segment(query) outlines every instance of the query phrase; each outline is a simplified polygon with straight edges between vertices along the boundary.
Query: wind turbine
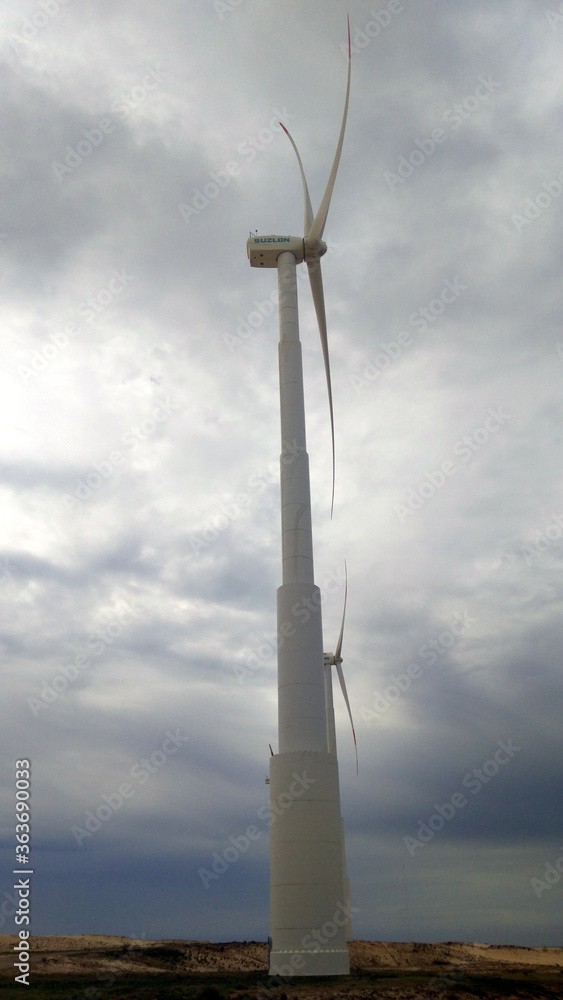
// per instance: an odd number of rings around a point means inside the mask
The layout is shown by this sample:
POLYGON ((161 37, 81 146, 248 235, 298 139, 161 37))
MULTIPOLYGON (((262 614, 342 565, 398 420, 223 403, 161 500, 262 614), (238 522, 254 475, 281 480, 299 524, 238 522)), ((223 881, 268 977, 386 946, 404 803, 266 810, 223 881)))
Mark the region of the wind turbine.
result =
POLYGON ((352 718, 341 665, 341 653, 344 618, 335 654, 323 654, 320 590, 314 582, 309 466, 306 444, 302 362, 299 336, 296 264, 306 262, 320 334, 327 383, 332 447, 332 517, 335 473, 334 424, 326 318, 320 260, 328 248, 322 238, 341 155, 349 101, 351 65, 350 27, 348 18, 348 76, 343 117, 333 165, 318 212, 314 216, 301 158, 294 140, 284 127, 295 151, 301 175, 305 205, 303 238, 281 235, 251 236, 246 243, 251 267, 277 268, 280 330, 279 357, 281 435, 282 584, 277 593, 279 751, 270 757, 270 797, 272 821, 270 833, 270 942, 269 970, 271 975, 348 975, 349 957, 346 941, 351 928, 332 701, 331 665, 336 665, 348 710, 352 718))

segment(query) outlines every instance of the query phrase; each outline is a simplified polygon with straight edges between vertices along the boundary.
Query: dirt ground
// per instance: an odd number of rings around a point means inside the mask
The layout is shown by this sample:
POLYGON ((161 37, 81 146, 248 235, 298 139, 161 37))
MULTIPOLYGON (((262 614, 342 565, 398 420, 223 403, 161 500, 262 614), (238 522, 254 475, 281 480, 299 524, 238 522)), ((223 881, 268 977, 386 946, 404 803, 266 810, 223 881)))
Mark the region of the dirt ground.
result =
MULTIPOLYGON (((350 943, 351 971, 350 977, 267 979, 267 945, 263 942, 217 943, 177 940, 151 942, 98 935, 30 937, 31 955, 30 985, 25 996, 72 1000, 126 1000, 156 1000, 161 997, 200 1000, 243 1000, 246 996, 254 1000, 360 1000, 374 997, 383 1000, 406 1000, 481 997, 490 1000, 539 1000, 543 998, 563 999, 563 948, 529 948, 451 942, 430 944, 354 941, 350 943)), ((0 973, 4 997, 13 996, 22 985, 15 982, 14 955, 15 935, 0 935, 0 973)))

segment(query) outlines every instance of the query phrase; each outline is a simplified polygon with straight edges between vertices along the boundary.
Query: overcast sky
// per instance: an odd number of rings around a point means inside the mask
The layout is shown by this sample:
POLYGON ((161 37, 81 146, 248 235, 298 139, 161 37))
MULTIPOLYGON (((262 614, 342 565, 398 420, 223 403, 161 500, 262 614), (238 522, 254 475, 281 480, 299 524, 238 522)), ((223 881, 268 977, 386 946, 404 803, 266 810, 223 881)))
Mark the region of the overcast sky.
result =
POLYGON ((37 934, 102 933, 151 938, 263 939, 268 935, 267 744, 277 747, 275 592, 280 580, 276 274, 249 268, 245 244, 250 231, 302 235, 301 181, 292 148, 276 123, 282 117, 300 148, 315 209, 325 188, 340 125, 346 81, 346 11, 350 13, 354 56, 348 129, 325 237, 330 247, 323 263, 333 378, 337 465, 335 516, 330 522, 331 461, 326 383, 307 279, 299 283, 317 580, 323 592, 324 649, 334 648, 342 615, 344 558, 350 575, 344 666, 357 730, 359 777, 345 707, 337 700, 340 777, 356 938, 559 945, 563 896, 562 750, 563 540, 562 450, 563 20, 557 0, 371 0, 229 0, 223 3, 170 0, 15 0, 3 10, 0 74, 2 407, 0 553, 2 672, 2 932, 13 932, 15 760, 32 761, 32 931, 37 934))

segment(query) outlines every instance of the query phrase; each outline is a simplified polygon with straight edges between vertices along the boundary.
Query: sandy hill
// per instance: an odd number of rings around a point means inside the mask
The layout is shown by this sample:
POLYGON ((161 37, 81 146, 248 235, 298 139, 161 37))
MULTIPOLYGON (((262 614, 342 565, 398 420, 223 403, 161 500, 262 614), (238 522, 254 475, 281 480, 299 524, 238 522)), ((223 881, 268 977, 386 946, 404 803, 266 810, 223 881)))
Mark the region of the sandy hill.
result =
MULTIPOLYGON (((74 972, 86 974, 89 969, 110 968, 126 971, 140 968, 168 971, 172 963, 177 971, 206 972, 226 972, 261 971, 267 967, 267 945, 263 942, 234 942, 218 943, 179 940, 145 941, 116 936, 92 935, 70 936, 35 936, 30 939, 34 972, 74 972)), ((486 970, 499 966, 534 966, 563 968, 563 948, 532 948, 451 942, 426 944, 359 941, 350 942, 351 970, 400 969, 432 969, 438 966, 467 967, 486 970)), ((17 939, 16 935, 0 935, 0 968, 6 968, 17 939)))
MULTIPOLYGON (((141 1000, 146 997, 185 997, 203 1000, 203 986, 219 987, 218 996, 239 1000, 363 1000, 370 998, 405 1000, 435 997, 441 1000, 474 998, 513 1000, 563 1000, 563 948, 531 948, 470 943, 405 943, 356 941, 350 942, 351 977, 313 981, 298 977, 283 982, 276 991, 268 986, 266 942, 211 942, 178 940, 144 941, 115 936, 81 935, 73 936, 36 936, 31 938, 31 978, 37 992, 30 991, 29 996, 51 996, 49 983, 63 981, 76 992, 77 985, 95 984, 101 998, 111 997, 119 986, 119 996, 141 1000), (154 992, 154 983, 160 984, 159 992, 154 992)), ((5 982, 15 974, 13 969, 15 935, 0 935, 0 974, 5 982)))

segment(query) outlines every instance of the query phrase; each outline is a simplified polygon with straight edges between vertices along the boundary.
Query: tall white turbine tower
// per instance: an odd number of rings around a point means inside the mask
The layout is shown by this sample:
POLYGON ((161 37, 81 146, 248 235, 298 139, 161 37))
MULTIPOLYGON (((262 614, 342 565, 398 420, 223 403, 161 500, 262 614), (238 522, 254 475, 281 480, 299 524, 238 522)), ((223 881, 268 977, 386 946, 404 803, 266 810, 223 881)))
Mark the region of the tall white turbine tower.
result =
POLYGON ((331 666, 336 665, 349 710, 341 667, 341 635, 335 654, 323 654, 320 590, 314 584, 309 471, 306 443, 301 347, 299 339, 296 264, 307 263, 320 334, 327 380, 331 424, 333 482, 332 499, 334 503, 334 425, 326 322, 320 258, 328 249, 322 238, 342 149, 349 100, 351 60, 350 31, 348 23, 349 60, 345 106, 337 148, 327 187, 316 216, 313 212, 301 159, 292 137, 287 133, 296 153, 301 174, 305 205, 304 236, 251 236, 246 245, 251 266, 278 268, 280 342, 279 356, 282 450, 281 454, 282 584, 278 590, 277 615, 279 644, 278 671, 279 752, 270 758, 270 802, 277 807, 270 834, 271 892, 270 897, 270 975, 344 975, 349 973, 349 956, 346 942, 350 928, 349 895, 346 878, 333 712, 331 666))

